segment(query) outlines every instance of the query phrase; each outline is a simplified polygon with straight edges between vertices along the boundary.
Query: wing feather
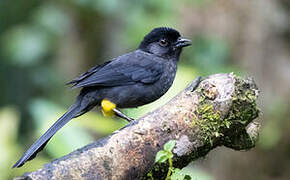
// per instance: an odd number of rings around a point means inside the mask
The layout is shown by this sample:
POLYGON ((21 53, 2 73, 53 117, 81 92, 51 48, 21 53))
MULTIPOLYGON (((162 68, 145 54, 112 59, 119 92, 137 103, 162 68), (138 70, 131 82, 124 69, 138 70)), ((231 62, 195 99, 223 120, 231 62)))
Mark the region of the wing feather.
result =
POLYGON ((67 85, 71 84, 74 85, 86 78, 93 74, 93 73, 97 71, 111 62, 112 61, 107 61, 109 62, 106 62, 103 64, 96 66, 93 67, 86 72, 81 74, 81 75, 71 81, 65 84, 67 84, 67 85))
POLYGON ((157 59, 151 55, 147 54, 135 54, 141 52, 135 52, 133 53, 127 54, 119 57, 113 61, 108 62, 102 65, 91 68, 89 71, 83 74, 79 77, 70 82, 69 84, 73 84, 73 88, 83 87, 100 86, 106 87, 115 86, 129 85, 134 83, 139 82, 146 84, 154 83, 158 80, 163 72, 163 64, 157 59))

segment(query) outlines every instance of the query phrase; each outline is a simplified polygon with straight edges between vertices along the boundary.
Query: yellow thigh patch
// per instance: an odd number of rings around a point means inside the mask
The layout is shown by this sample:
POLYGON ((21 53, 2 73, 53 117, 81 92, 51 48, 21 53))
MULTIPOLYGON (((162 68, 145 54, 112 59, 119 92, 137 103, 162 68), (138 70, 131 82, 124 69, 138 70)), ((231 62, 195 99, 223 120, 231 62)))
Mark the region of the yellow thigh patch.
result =
POLYGON ((116 104, 106 99, 103 99, 101 103, 102 111, 102 112, 104 116, 108 116, 110 117, 114 115, 115 114, 113 110, 114 109, 116 108, 116 104))

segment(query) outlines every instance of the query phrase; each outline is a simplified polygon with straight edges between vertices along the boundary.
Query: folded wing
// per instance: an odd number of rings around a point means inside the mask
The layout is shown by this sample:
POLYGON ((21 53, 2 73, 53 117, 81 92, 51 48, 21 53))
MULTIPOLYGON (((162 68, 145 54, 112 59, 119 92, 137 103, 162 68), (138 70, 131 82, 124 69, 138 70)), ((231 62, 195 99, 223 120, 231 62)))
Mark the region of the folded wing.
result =
POLYGON ((89 71, 83 74, 69 83, 69 84, 73 84, 73 88, 84 87, 98 86, 103 87, 118 86, 134 84, 134 83, 139 82, 146 84, 154 83, 158 80, 163 72, 163 65, 153 58, 149 56, 136 55, 132 53, 127 55, 121 56, 114 60, 106 63, 102 65, 91 68, 89 71))

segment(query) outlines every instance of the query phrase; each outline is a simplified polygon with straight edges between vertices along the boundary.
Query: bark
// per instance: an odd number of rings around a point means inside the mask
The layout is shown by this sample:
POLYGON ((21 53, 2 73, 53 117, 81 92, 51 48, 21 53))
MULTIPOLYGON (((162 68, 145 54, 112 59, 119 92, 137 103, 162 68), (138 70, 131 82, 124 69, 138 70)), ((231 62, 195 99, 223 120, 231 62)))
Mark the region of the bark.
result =
POLYGON ((154 163, 155 156, 158 151, 162 149, 164 144, 170 140, 176 140, 176 145, 173 151, 174 155, 173 162, 173 166, 179 168, 185 167, 189 163, 194 160, 205 155, 211 150, 218 146, 225 146, 237 150, 246 150, 254 147, 256 141, 258 136, 259 124, 252 121, 258 116, 259 110, 256 105, 256 100, 259 92, 253 80, 249 78, 241 78, 232 74, 220 74, 212 75, 203 80, 193 92, 192 89, 193 83, 166 104, 114 133, 107 137, 90 144, 52 162, 44 165, 43 168, 31 173, 27 173, 16 179, 127 179, 146 179, 149 172, 153 175, 154 179, 163 179, 166 175, 168 167, 167 163, 161 164, 154 163))

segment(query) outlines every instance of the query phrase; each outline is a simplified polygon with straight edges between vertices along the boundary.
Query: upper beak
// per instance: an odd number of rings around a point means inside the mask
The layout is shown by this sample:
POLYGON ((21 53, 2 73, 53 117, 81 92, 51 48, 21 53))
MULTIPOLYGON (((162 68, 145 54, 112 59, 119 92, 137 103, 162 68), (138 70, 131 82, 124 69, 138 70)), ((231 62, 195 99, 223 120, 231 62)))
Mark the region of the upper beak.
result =
POLYGON ((183 38, 179 38, 176 43, 175 47, 180 48, 188 46, 190 46, 192 41, 188 39, 183 38))

